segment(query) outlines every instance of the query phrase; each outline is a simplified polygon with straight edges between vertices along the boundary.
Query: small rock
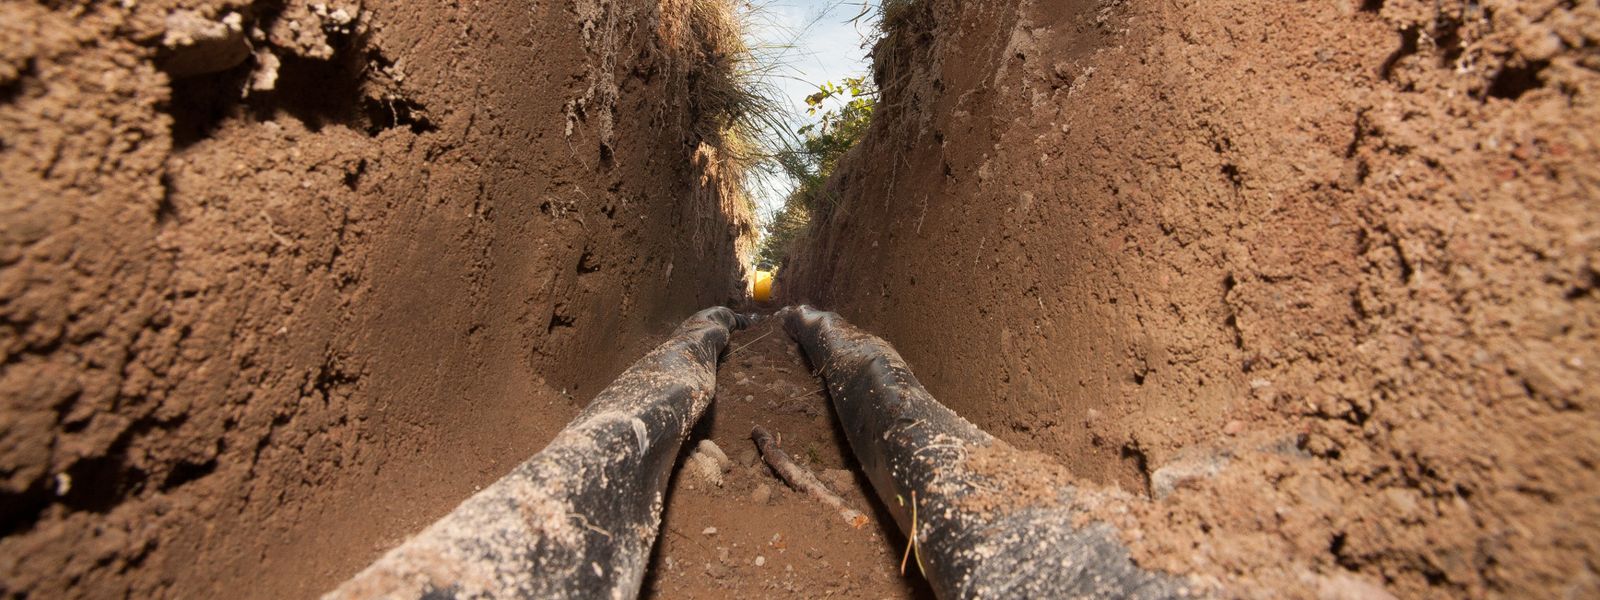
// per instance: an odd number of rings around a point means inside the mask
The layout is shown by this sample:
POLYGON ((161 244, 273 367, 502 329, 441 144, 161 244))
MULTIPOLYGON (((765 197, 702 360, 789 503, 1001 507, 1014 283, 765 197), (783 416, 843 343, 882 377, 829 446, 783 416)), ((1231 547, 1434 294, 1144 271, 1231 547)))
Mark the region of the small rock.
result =
POLYGON ((1244 424, 1240 421, 1234 420, 1228 422, 1223 428, 1223 433, 1230 436, 1238 436, 1244 429, 1244 424))
POLYGON ((747 467, 754 466, 757 461, 757 454, 755 450, 747 448, 739 453, 738 460, 739 464, 747 467))
POLYGON ((281 65, 280 59, 270 50, 262 49, 255 52, 256 62, 258 66, 251 76, 250 90, 263 92, 275 90, 281 65))
POLYGON ((764 505, 770 502, 773 490, 770 485, 764 483, 757 486, 751 495, 751 500, 758 505, 764 505))
POLYGON ((754 565, 758 567, 764 566, 767 560, 762 556, 757 556, 754 560, 754 565))
POLYGON ((180 78, 224 71, 243 63, 252 53, 243 29, 242 16, 238 13, 230 13, 219 20, 209 19, 197 12, 189 10, 178 10, 169 14, 165 20, 165 32, 162 43, 168 53, 160 66, 173 77, 180 78))
POLYGON ((707 536, 714 536, 718 534, 718 529, 713 526, 707 526, 701 533, 707 536))
POLYGON ((707 439, 699 441, 696 451, 705 454, 715 460, 718 466, 724 471, 730 470, 732 466, 732 462, 719 446, 711 440, 707 439))
POLYGON ((697 451, 689 457, 689 466, 692 473, 702 479, 716 486, 721 487, 724 481, 723 476, 723 470, 714 458, 704 453, 697 451))
POLYGON ((709 576, 715 579, 723 579, 729 576, 730 572, 728 568, 720 564, 706 563, 705 566, 705 573, 709 576))
POLYGON ((1088 422, 1093 422, 1099 419, 1102 415, 1101 411, 1091 408, 1086 411, 1085 420, 1088 422))
POLYGON ((1152 495, 1157 499, 1163 499, 1173 493, 1181 484, 1215 476, 1229 465, 1229 458, 1226 453, 1214 448, 1186 448, 1179 451, 1175 457, 1168 463, 1151 473, 1150 480, 1152 495))

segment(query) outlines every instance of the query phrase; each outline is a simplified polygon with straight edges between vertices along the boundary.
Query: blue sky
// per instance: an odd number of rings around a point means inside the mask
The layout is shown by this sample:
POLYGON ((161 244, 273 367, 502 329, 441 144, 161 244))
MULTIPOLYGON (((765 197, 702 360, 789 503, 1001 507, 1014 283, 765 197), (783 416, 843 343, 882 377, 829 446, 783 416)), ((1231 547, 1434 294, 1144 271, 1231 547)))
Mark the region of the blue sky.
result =
MULTIPOLYGON (((750 4, 755 12, 747 34, 752 47, 777 48, 784 68, 774 74, 771 82, 782 92, 783 100, 792 108, 795 129, 812 119, 804 114, 804 98, 816 91, 819 83, 868 73, 867 46, 876 25, 869 15, 852 22, 863 10, 863 1, 875 7, 878 0, 752 0, 750 4)), ((754 189, 760 215, 764 219, 782 206, 782 194, 791 186, 786 182, 768 181, 754 189)))

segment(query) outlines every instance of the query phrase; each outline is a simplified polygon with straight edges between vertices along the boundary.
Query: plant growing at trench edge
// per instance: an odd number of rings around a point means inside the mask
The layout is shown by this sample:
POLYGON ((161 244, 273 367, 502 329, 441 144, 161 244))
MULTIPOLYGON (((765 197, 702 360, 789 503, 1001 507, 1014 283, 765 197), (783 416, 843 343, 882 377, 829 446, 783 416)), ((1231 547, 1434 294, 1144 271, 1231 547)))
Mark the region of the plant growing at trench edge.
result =
POLYGON ((843 85, 825 82, 819 86, 819 91, 805 98, 808 114, 814 116, 821 112, 820 122, 800 127, 798 133, 803 136, 802 147, 805 154, 815 160, 816 172, 829 175, 839 159, 860 140, 868 128, 876 101, 877 91, 863 76, 843 79, 843 85), (824 110, 829 100, 838 100, 838 106, 824 110))
POLYGON ((778 166, 798 184, 785 198, 784 205, 765 226, 765 232, 758 253, 762 260, 779 263, 795 240, 808 226, 811 216, 828 194, 825 185, 840 161, 864 136, 869 128, 879 91, 866 76, 844 78, 840 83, 824 82, 818 86, 818 91, 805 98, 808 115, 818 117, 817 122, 803 126, 796 130, 800 137, 798 146, 780 152, 777 157, 778 166))

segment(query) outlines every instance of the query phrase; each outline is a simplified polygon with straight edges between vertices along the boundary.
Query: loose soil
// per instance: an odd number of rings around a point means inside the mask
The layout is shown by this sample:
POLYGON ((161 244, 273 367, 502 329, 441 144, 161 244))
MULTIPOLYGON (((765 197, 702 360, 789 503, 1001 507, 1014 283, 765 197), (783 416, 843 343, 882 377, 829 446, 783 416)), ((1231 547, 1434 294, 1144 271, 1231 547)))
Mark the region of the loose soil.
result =
POLYGON ((913 565, 904 577, 899 570, 906 539, 881 510, 849 450, 820 379, 814 376, 795 342, 788 337, 778 319, 769 319, 734 336, 718 372, 716 401, 686 447, 691 450, 699 440, 711 440, 733 460, 718 486, 682 460, 671 484, 657 547, 646 579, 643 598, 799 597, 806 598, 932 598, 913 565), (872 518, 863 528, 850 527, 835 509, 785 486, 760 458, 749 435, 756 424, 781 437, 782 449, 853 507, 872 518))

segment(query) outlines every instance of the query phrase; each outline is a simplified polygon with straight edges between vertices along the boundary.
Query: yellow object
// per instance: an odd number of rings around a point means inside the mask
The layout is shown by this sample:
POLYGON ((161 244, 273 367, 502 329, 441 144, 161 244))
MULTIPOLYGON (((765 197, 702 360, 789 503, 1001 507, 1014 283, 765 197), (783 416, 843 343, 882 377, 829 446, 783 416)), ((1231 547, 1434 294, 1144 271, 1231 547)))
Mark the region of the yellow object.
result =
POLYGON ((773 278, 773 272, 764 270, 757 270, 755 273, 752 291, 753 299, 757 302, 767 302, 772 298, 773 278))

